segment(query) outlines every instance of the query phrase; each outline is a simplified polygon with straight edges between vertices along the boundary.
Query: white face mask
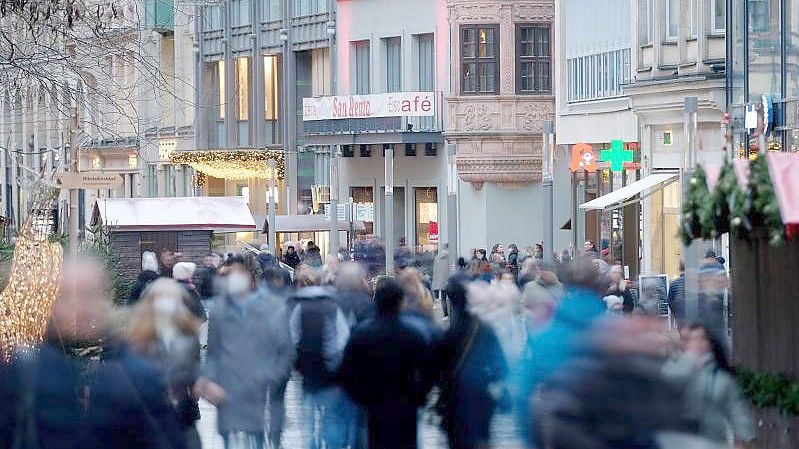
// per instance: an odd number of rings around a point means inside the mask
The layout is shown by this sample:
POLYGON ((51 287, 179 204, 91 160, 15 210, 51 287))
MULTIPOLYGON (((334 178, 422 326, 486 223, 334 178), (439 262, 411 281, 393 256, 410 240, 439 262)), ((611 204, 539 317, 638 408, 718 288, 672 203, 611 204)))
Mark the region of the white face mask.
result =
POLYGON ((228 275, 226 280, 227 292, 232 296, 242 296, 250 291, 251 283, 250 277, 243 273, 239 272, 233 272, 228 275))
POLYGON ((176 314, 178 308, 178 304, 176 300, 172 298, 168 297, 157 297, 154 301, 154 309, 157 315, 163 317, 171 317, 176 314))

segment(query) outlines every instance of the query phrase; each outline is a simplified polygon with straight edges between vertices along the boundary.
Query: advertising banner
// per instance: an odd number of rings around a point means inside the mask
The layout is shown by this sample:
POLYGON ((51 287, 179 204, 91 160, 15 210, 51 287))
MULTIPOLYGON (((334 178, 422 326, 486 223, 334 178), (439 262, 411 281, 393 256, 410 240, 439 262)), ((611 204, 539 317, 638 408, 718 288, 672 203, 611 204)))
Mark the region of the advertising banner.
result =
POLYGON ((400 116, 433 116, 435 112, 435 96, 433 92, 398 92, 377 94, 344 96, 332 96, 303 98, 303 121, 361 118, 393 117, 400 116))

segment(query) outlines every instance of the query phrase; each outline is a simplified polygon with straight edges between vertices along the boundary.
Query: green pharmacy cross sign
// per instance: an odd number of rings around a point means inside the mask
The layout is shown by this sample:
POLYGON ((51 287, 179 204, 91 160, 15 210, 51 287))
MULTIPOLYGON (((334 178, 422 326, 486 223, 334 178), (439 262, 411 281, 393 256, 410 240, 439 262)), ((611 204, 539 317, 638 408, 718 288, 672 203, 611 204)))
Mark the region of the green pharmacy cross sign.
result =
POLYGON ((613 140, 611 143, 611 150, 603 149, 600 153, 600 160, 604 162, 610 161, 610 167, 612 172, 619 172, 623 171, 625 162, 633 162, 634 158, 634 152, 631 150, 625 150, 624 147, 623 141, 619 140, 613 140))

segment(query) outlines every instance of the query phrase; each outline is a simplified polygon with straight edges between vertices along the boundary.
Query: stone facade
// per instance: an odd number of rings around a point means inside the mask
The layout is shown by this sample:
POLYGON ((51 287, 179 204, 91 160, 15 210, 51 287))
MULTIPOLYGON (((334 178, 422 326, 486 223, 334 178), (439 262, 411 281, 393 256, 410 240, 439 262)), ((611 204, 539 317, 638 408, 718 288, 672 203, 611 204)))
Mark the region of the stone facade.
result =
POLYGON ((447 2, 450 27, 452 61, 450 67, 452 94, 447 97, 448 113, 446 140, 457 145, 457 165, 460 178, 479 190, 485 182, 497 183, 501 186, 513 188, 540 181, 541 177, 541 142, 544 122, 554 119, 554 94, 517 94, 516 51, 516 24, 552 24, 554 17, 554 1, 521 1, 451 0, 447 2), (499 25, 499 77, 497 94, 468 94, 462 92, 461 75, 461 28, 465 25, 499 25))

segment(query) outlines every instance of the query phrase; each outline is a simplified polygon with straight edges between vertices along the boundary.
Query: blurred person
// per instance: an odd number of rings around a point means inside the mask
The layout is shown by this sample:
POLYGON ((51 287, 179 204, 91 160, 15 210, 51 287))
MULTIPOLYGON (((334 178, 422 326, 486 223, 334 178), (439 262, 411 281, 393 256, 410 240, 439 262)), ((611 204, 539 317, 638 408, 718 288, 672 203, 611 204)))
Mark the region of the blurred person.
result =
POLYGON ((279 295, 266 294, 257 290, 254 276, 241 260, 233 258, 226 266, 224 279, 225 293, 215 300, 211 309, 208 330, 207 356, 203 371, 195 386, 195 392, 218 407, 217 427, 225 442, 225 447, 229 448, 243 439, 261 448, 265 440, 264 425, 268 395, 270 411, 269 440, 276 448, 280 441, 283 413, 281 392, 290 375, 295 353, 290 337, 288 325, 288 311, 284 301, 279 295))
POLYGON ((200 410, 196 399, 192 394, 192 389, 197 379, 200 360, 200 345, 198 337, 200 320, 192 314, 186 306, 187 302, 191 301, 185 289, 176 282, 167 278, 162 278, 152 283, 145 291, 141 300, 133 311, 127 327, 127 341, 135 352, 157 363, 161 368, 164 374, 170 401, 174 408, 177 421, 184 430, 188 449, 201 449, 200 438, 194 423, 200 418, 200 410))
MULTIPOLYGON (((562 267, 563 281, 565 285, 562 298, 559 302, 551 323, 540 332, 531 334, 528 340, 526 350, 531 356, 520 361, 513 375, 514 390, 519 395, 516 399, 518 417, 520 428, 524 430, 530 430, 527 402, 538 386, 574 357, 580 344, 597 319, 605 315, 606 307, 600 296, 601 288, 597 278, 597 274, 591 260, 582 258, 562 267)), ((524 436, 531 442, 532 435, 528 434, 524 436)))
POLYGON ((562 264, 566 264, 571 262, 572 260, 572 255, 571 255, 569 250, 565 249, 561 252, 560 259, 560 263, 562 264))
POLYGON ((528 283, 535 280, 538 270, 537 259, 533 257, 530 257, 523 260, 517 280, 518 288, 523 288, 528 283))
POLYGON ((499 270, 495 273, 495 277, 492 281, 493 284, 495 282, 500 283, 506 283, 515 284, 515 279, 512 273, 507 270, 503 269, 499 270))
POLYGON ((493 279, 493 274, 494 270, 490 262, 485 261, 481 261, 479 265, 479 273, 477 279, 486 282, 490 283, 493 279))
POLYGON ((401 320, 410 327, 417 331, 423 338, 426 343, 432 345, 438 342, 442 334, 441 329, 434 320, 432 296, 424 285, 421 275, 415 268, 406 268, 399 273, 397 277, 397 282, 402 286, 404 293, 404 300, 401 306, 402 313, 401 320))
POLYGON ((599 258, 599 252, 598 252, 595 244, 592 241, 588 240, 583 244, 583 257, 593 260, 599 258))
POLYGON ((433 264, 433 269, 431 287, 434 297, 434 299, 438 298, 441 302, 444 318, 448 320, 449 312, 449 308, 447 304, 446 286, 447 280, 450 274, 449 265, 449 255, 448 244, 444 244, 443 248, 438 253, 435 257, 433 264))
POLYGON ((283 260, 285 264, 292 268, 292 269, 296 269, 300 263, 300 259, 299 255, 296 251, 296 248, 292 245, 287 247, 283 260))
POLYGON ((537 393, 529 405, 533 419, 528 422, 532 428, 528 433, 534 436, 536 447, 559 449, 673 448, 686 449, 690 447, 706 449, 715 448, 706 441, 699 441, 697 445, 662 445, 663 437, 669 434, 682 436, 681 441, 696 440, 685 433, 680 417, 684 383, 674 381, 663 375, 667 342, 662 321, 648 317, 635 316, 630 318, 603 321, 580 339, 581 350, 567 363, 563 365, 541 384, 537 393))
POLYGON ((729 279, 725 270, 718 264, 707 264, 698 269, 698 284, 699 288, 698 297, 698 316, 696 319, 707 326, 714 335, 727 335, 724 316, 724 298, 729 285, 729 279))
POLYGON ((220 257, 216 254, 212 253, 203 257, 202 266, 198 268, 197 280, 197 292, 201 300, 207 300, 212 298, 218 294, 217 290, 218 290, 217 282, 218 270, 220 263, 220 257))
POLYGON ((675 319, 679 323, 683 323, 685 319, 685 264, 683 260, 680 260, 679 265, 680 275, 670 283, 667 297, 669 306, 675 319))
POLYGON ((491 253, 489 257, 489 262, 495 266, 504 268, 506 264, 506 259, 503 246, 500 244, 495 244, 492 249, 491 253))
MULTIPOLYGON (((489 284, 482 282, 474 282, 467 288, 468 298, 467 309, 471 314, 492 327, 501 347, 506 361, 508 365, 514 365, 522 354, 525 346, 527 335, 521 311, 520 297, 521 293, 512 278, 489 284)), ((505 273, 510 278, 510 273, 505 273)))
POLYGON ((641 282, 639 298, 634 310, 635 313, 653 316, 659 315, 661 302, 666 298, 666 292, 663 290, 664 286, 658 278, 643 278, 641 282))
POLYGON ((322 268, 322 274, 321 285, 333 285, 335 280, 340 262, 336 255, 330 254, 325 257, 325 262, 322 268))
POLYGON ((537 280, 530 282, 525 285, 521 295, 521 305, 527 326, 527 333, 529 335, 539 332, 543 329, 550 323, 552 319, 563 292, 563 288, 554 273, 547 271, 541 271, 537 280))
POLYGON ((103 264, 92 259, 77 258, 65 261, 59 281, 58 297, 54 303, 45 340, 36 352, 19 353, 0 383, 0 396, 4 399, 0 412, 0 440, 10 448, 95 449, 135 447, 145 449, 185 449, 185 437, 177 423, 159 370, 154 364, 130 351, 122 341, 109 341, 111 325, 111 283, 103 264), (73 355, 71 349, 104 344, 103 363, 90 367, 89 373, 83 373, 84 361, 73 355))
POLYGON ((480 248, 475 251, 475 254, 473 258, 482 261, 488 261, 487 257, 486 256, 487 253, 485 249, 481 248, 480 248))
POLYGON ((471 259, 467 266, 467 271, 469 275, 472 279, 477 279, 481 274, 480 268, 482 261, 478 259, 471 259))
POLYGON ((133 305, 139 301, 144 290, 150 283, 159 278, 158 269, 158 262, 155 253, 151 251, 144 251, 142 254, 142 269, 131 289, 128 301, 128 305, 133 305))
POLYGON ((159 274, 164 277, 172 277, 172 270, 174 265, 180 258, 181 254, 166 248, 163 248, 159 254, 159 274))
POLYGON ((291 340, 297 351, 296 368, 302 376, 303 402, 303 435, 307 446, 311 449, 316 449, 324 447, 341 448, 346 440, 352 417, 347 399, 335 382, 335 377, 341 361, 345 347, 350 336, 350 326, 344 313, 335 300, 335 291, 330 287, 310 286, 297 289, 292 298, 294 305, 289 317, 289 323, 291 340))
POLYGON ((345 351, 344 358, 339 371, 339 376, 345 389, 356 401, 364 406, 368 415, 368 446, 372 449, 417 449, 418 409, 426 404, 426 397, 433 383, 433 367, 432 347, 414 330, 404 324, 400 318, 400 310, 406 291, 395 280, 387 279, 381 282, 375 293, 377 315, 355 327, 345 351))
POLYGON ((193 282, 193 277, 196 270, 196 264, 192 262, 178 262, 173 267, 173 277, 178 283, 185 290, 188 295, 189 300, 186 305, 195 316, 204 321, 207 320, 207 315, 202 304, 196 287, 193 282))
POLYGON ((542 243, 536 243, 535 246, 534 254, 534 258, 539 260, 543 260, 544 252, 544 248, 542 243))
POLYGON ((306 245, 305 252, 305 256, 302 262, 312 267, 317 268, 322 268, 322 260, 321 251, 319 247, 312 241, 308 241, 306 245))
POLYGON ((628 287, 627 281, 624 278, 623 273, 623 269, 621 265, 611 265, 608 270, 607 277, 607 282, 609 286, 604 296, 616 296, 622 300, 622 311, 626 313, 631 313, 635 306, 635 299, 628 287))
POLYGON ((298 288, 321 285, 322 276, 320 270, 304 263, 300 264, 298 269, 295 273, 294 281, 296 288, 298 288))
POLYGON ((519 252, 517 244, 510 244, 508 247, 508 251, 507 262, 506 266, 508 271, 513 275, 514 280, 518 278, 519 272, 519 252))
POLYGON ((368 282, 364 268, 359 264, 355 262, 345 262, 340 265, 338 271, 335 281, 336 293, 335 300, 344 313, 351 328, 374 315, 374 305, 369 296, 369 291, 368 282))
POLYGON ((682 415, 688 428, 702 437, 729 448, 731 442, 737 447, 743 447, 754 439, 755 431, 749 408, 749 404, 742 392, 726 356, 723 344, 707 327, 698 323, 691 323, 681 328, 681 341, 684 352, 663 370, 671 378, 688 381, 682 415), (729 441, 731 435, 733 441, 729 441))
POLYGON ((447 435, 450 449, 488 448, 490 437, 490 423, 498 403, 503 397, 503 382, 507 374, 507 366, 499 341, 491 326, 484 323, 470 312, 467 303, 476 292, 475 288, 456 277, 451 277, 447 288, 453 310, 453 320, 436 352, 440 376, 440 393, 435 408, 442 418, 442 427, 447 435))

